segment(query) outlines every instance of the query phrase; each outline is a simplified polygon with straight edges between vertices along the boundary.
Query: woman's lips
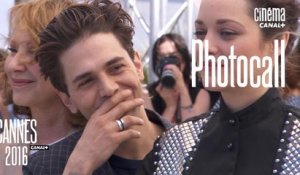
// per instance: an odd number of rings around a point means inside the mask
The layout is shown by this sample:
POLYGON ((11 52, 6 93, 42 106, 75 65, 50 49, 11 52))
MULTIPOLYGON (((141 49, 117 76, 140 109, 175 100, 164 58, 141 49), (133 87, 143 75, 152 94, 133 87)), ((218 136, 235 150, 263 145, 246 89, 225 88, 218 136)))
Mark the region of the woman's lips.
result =
POLYGON ((34 82, 33 80, 25 79, 12 79, 11 82, 11 86, 16 87, 21 87, 25 86, 34 82))

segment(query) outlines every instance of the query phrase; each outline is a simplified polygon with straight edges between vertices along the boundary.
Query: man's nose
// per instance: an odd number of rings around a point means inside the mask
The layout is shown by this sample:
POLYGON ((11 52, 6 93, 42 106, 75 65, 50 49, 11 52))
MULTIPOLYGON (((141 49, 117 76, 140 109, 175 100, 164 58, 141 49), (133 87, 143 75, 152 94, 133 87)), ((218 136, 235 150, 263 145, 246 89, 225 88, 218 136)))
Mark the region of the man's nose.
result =
POLYGON ((101 97, 109 97, 113 95, 118 91, 119 87, 118 83, 113 79, 115 78, 113 78, 105 75, 101 75, 103 76, 99 77, 99 86, 98 84, 99 93, 101 97))

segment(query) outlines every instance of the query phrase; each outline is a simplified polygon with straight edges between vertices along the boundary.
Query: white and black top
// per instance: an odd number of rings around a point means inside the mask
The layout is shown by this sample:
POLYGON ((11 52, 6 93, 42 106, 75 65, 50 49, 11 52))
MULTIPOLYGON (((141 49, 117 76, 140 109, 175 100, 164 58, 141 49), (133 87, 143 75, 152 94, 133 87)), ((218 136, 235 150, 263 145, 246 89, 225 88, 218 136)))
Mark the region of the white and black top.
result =
POLYGON ((261 98, 251 105, 238 112, 232 113, 221 99, 220 109, 200 116, 192 119, 172 128, 164 134, 155 144, 153 151, 148 155, 143 164, 142 169, 136 174, 141 175, 201 175, 256 175, 289 174, 293 175, 300 174, 300 111, 298 109, 285 105, 280 98, 276 89, 270 89, 261 98))

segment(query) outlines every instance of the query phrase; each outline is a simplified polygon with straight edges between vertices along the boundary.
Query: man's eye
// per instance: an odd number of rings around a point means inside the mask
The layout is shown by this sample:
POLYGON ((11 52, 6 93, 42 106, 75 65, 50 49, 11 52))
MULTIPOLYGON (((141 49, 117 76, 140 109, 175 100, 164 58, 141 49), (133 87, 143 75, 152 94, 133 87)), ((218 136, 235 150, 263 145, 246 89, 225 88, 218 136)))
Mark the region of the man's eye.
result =
POLYGON ((113 66, 112 66, 111 70, 113 73, 117 73, 122 70, 122 68, 126 65, 122 64, 118 64, 113 66))
POLYGON ((81 87, 86 85, 92 82, 92 78, 87 78, 89 79, 82 80, 78 85, 78 87, 81 87))

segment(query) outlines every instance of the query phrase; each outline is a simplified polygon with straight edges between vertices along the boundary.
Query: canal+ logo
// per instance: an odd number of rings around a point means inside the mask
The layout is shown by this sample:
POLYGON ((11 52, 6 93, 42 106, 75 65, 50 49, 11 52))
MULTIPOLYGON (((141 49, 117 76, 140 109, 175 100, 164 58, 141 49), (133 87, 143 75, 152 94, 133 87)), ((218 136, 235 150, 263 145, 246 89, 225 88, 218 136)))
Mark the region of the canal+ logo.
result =
POLYGON ((286 17, 285 14, 285 9, 283 8, 255 8, 254 11, 254 20, 259 23, 259 27, 262 28, 284 28, 285 26, 286 17))

